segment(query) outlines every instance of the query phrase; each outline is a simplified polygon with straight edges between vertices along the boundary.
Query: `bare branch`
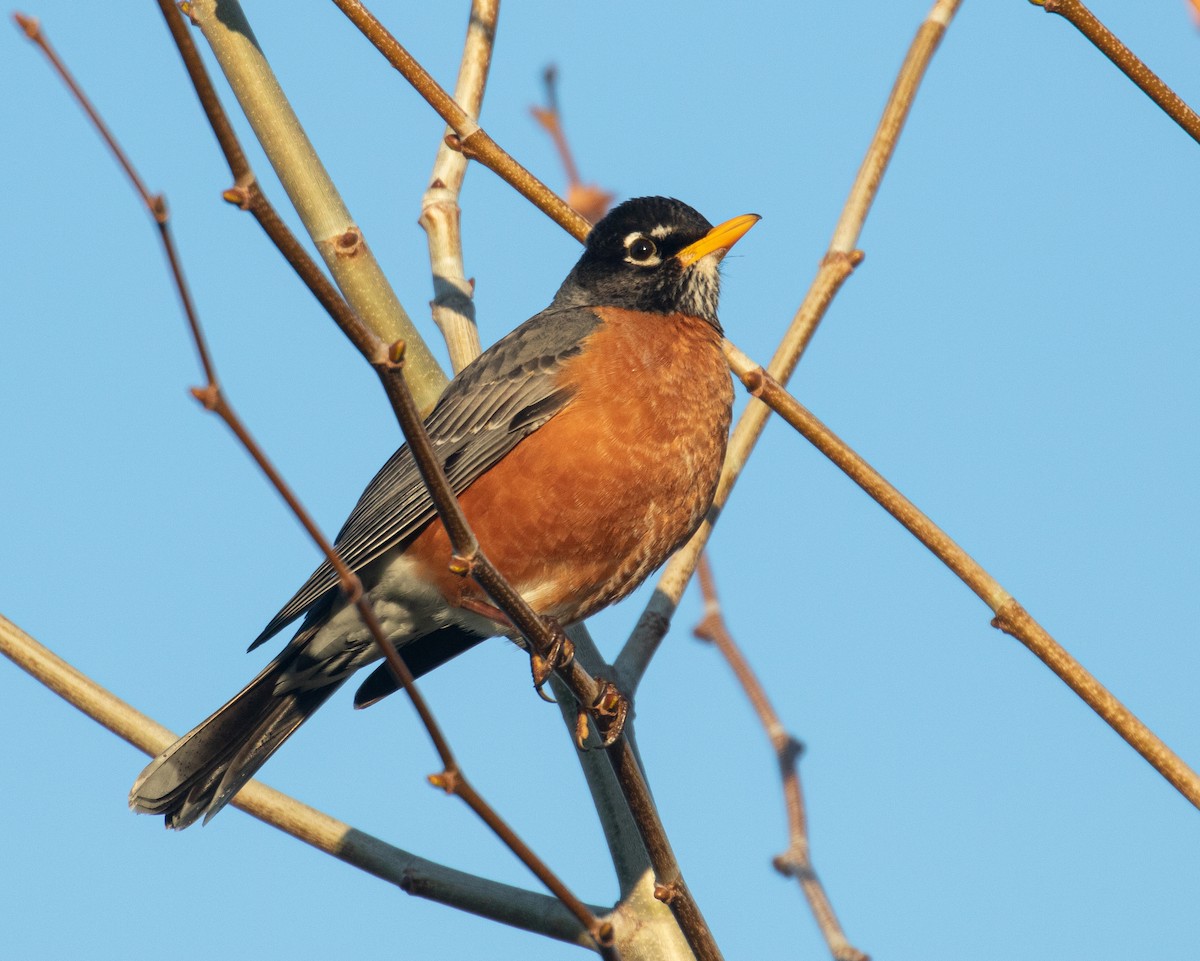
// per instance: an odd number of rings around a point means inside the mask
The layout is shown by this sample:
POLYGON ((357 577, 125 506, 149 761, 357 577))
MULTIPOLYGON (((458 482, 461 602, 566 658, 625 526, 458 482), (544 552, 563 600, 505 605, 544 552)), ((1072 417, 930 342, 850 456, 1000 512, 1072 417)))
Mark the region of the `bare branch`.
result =
MULTIPOLYGON (((776 379, 786 385, 840 287, 863 259, 862 252, 854 248, 927 68, 961 0, 937 0, 910 46, 876 131, 841 214, 829 248, 808 291, 767 368, 776 379)), ((770 410, 764 405, 750 404, 740 417, 731 436, 726 459, 710 515, 689 542, 668 561, 661 574, 653 596, 616 661, 617 673, 631 694, 636 690, 665 632, 710 535, 715 522, 765 426, 770 410)))
POLYGON ((236 0, 192 0, 187 11, 204 34, 280 180, 325 263, 357 316, 387 344, 403 338, 408 345, 412 363, 409 374, 422 409, 431 406, 445 385, 445 376, 404 310, 370 250, 359 226, 355 223, 286 98, 236 0))
POLYGON ((835 961, 869 961, 868 956, 856 948, 848 941, 812 864, 805 809, 798 767, 803 748, 801 742, 787 732, 771 704, 764 688, 729 631, 722 613, 710 564, 706 553, 701 558, 698 568, 699 581, 704 603, 704 616, 694 629, 695 636, 714 644, 725 658, 759 718, 775 751, 782 781, 789 833, 788 849, 773 860, 773 865, 785 876, 796 878, 835 961))
MULTIPOLYGON (((415 895, 554 939, 590 946, 591 940, 557 899, 457 871, 423 858, 364 833, 254 779, 241 789, 230 804, 314 848, 415 895)), ((0 614, 0 652, 35 679, 101 725, 152 758, 176 740, 176 735, 100 686, 0 614)))
POLYGON ((1042 7, 1046 12, 1059 15, 1071 23, 1193 139, 1200 143, 1200 117, 1164 82, 1123 43, 1103 25, 1080 0, 1029 0, 1032 4, 1042 7))
POLYGON ((567 181, 567 203, 588 221, 593 224, 603 217, 614 198, 613 194, 594 184, 584 184, 581 180, 564 132, 557 94, 557 68, 552 65, 545 69, 543 76, 547 98, 547 106, 530 108, 533 116, 550 135, 563 165, 567 181))
POLYGON ((1090 707, 1192 803, 1200 808, 1200 777, 1043 629, 1020 604, 952 539, 783 388, 769 373, 727 342, 725 352, 732 369, 753 396, 760 398, 834 463, 937 556, 996 613, 991 625, 1017 638, 1067 684, 1090 707))
POLYGON ((365 326, 278 215, 263 193, 218 96, 182 16, 172 0, 159 0, 159 7, 184 64, 202 108, 228 164, 235 185, 223 193, 224 199, 250 212, 283 256, 351 342, 371 364, 385 355, 386 344, 376 333, 365 326))
POLYGON ((455 132, 446 142, 470 159, 478 160, 492 170, 577 239, 583 241, 590 229, 590 224, 545 185, 498 146, 466 111, 428 73, 358 0, 334 0, 335 4, 432 107, 455 132))
MULTIPOLYGON (((423 196, 419 224, 426 230, 435 296, 430 305, 433 318, 445 338, 453 370, 457 373, 479 354, 481 348, 473 300, 474 284, 465 275, 460 229, 461 214, 459 197, 468 161, 462 153, 450 149, 444 137, 454 132, 449 127, 439 145, 429 186, 423 196)), ((454 99, 471 119, 478 119, 490 66, 499 9, 499 0, 473 0, 454 99)))

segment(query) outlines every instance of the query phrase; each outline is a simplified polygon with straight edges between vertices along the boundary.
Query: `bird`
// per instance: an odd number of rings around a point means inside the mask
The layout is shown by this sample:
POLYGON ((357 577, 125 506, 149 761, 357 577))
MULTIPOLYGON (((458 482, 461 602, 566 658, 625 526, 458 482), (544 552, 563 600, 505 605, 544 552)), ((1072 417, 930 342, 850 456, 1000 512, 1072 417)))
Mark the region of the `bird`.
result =
MULTIPOLYGON (((760 218, 749 213, 714 226, 691 206, 667 197, 639 197, 617 205, 589 231, 583 252, 548 307, 493 344, 451 380, 423 424, 484 553, 537 612, 568 626, 625 597, 695 532, 711 507, 726 449, 734 393, 717 313, 720 259, 760 218)), ((128 800, 133 811, 161 815, 170 830, 212 819, 290 736, 356 671, 380 659, 380 651, 325 561, 249 645, 255 649, 299 618, 300 627, 278 655, 233 698, 152 761, 136 779, 128 800)), ((368 484, 335 540, 335 548, 361 581, 386 637, 418 677, 487 638, 511 632, 473 580, 450 571, 451 546, 408 446, 401 446, 368 484)), ((353 700, 357 708, 374 703, 399 688, 385 662, 366 678, 353 700)))

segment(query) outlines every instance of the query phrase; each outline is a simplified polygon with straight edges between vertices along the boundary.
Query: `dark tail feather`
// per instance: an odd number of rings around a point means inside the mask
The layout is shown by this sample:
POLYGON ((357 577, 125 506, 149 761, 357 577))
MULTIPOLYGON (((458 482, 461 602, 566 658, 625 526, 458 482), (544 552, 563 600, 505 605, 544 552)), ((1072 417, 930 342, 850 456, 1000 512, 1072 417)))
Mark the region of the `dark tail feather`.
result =
POLYGON ((130 792, 129 805, 139 813, 163 814, 168 829, 183 829, 203 816, 206 822, 219 812, 296 729, 336 691, 344 677, 320 688, 275 694, 276 682, 293 659, 289 648, 231 700, 151 762, 139 776, 130 792))
MULTIPOLYGON (((445 627, 405 644, 401 651, 402 657, 415 679, 421 677, 484 640, 485 636, 471 632, 459 627, 445 627)), ((399 690, 401 685, 396 679, 389 665, 385 662, 375 669, 361 685, 355 695, 354 706, 357 710, 370 706, 399 690)))

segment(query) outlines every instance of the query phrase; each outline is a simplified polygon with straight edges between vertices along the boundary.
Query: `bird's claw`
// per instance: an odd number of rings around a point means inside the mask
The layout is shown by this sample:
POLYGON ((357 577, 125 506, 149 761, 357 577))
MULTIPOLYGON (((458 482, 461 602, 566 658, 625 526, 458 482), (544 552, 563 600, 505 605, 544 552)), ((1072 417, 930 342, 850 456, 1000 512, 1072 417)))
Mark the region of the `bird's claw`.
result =
POLYGON ((574 658, 574 644, 566 635, 558 624, 551 619, 547 619, 551 635, 551 645, 544 656, 536 651, 530 655, 531 669, 535 689, 541 699, 554 703, 553 699, 544 693, 543 688, 553 673, 568 666, 574 658))
POLYGON ((629 712, 629 701, 612 682, 597 677, 599 692, 588 710, 580 709, 576 722, 576 743, 579 748, 583 750, 589 729, 588 717, 595 717, 597 725, 597 732, 601 740, 600 746, 606 749, 612 746, 622 734, 629 712))

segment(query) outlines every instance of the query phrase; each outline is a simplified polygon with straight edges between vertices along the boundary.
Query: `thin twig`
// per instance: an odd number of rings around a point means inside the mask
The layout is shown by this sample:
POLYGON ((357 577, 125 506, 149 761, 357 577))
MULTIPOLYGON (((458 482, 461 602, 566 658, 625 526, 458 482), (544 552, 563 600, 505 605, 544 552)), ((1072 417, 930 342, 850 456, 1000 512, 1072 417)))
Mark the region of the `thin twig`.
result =
MULTIPOLYGON (((428 860, 375 838, 256 780, 250 780, 232 800, 231 805, 310 846, 398 887, 411 895, 428 899, 541 935, 586 946, 593 944, 578 922, 555 898, 467 874, 428 860)), ((50 690, 131 745, 154 758, 177 739, 176 735, 99 685, 0 615, 0 652, 50 690)))
MULTIPOLYGON (((451 149, 444 137, 454 132, 448 127, 439 145, 429 185, 423 196, 419 224, 426 231, 435 297, 430 304, 432 315, 446 342, 453 370, 457 373, 479 354, 481 348, 473 302, 474 284, 465 275, 460 227, 461 219, 459 197, 468 161, 462 153, 451 149)), ((499 0, 473 0, 454 98, 471 118, 479 117, 490 66, 499 10, 499 0)))
POLYGON ((567 181, 566 203, 592 224, 604 216, 614 198, 613 194, 594 184, 584 184, 581 180, 564 131, 557 93, 557 68, 552 65, 546 68, 543 74, 547 103, 545 107, 532 107, 531 111, 536 120, 550 135, 563 166, 567 181))
POLYGON ((1029 0, 1033 4, 1041 7, 1048 13, 1057 14, 1070 22, 1095 46, 1190 136, 1200 144, 1200 116, 1185 102, 1122 42, 1104 26, 1080 0, 1029 0))
POLYGON ((763 725, 775 753, 782 781, 789 836, 788 850, 773 859, 774 867, 785 876, 796 878, 835 961, 869 961, 869 957, 849 942, 837 918, 830 900, 812 865, 805 809, 798 767, 804 746, 784 728, 761 683, 729 631, 722 613, 709 560, 705 553, 698 564, 699 583, 704 603, 704 616, 694 629, 696 637, 713 643, 725 658, 763 725))
POLYGON ((470 159, 476 159, 495 172, 572 235, 582 242, 592 226, 543 183, 498 146, 470 115, 456 102, 358 0, 332 0, 338 7, 390 63, 434 109, 455 132, 447 141, 453 149, 460 150, 470 159))
MULTIPOLYGON (((864 257, 856 247, 862 229, 915 98, 920 83, 948 25, 962 0, 936 0, 911 44, 834 231, 833 237, 815 278, 767 368, 780 383, 788 382, 837 292, 864 257)), ((764 428, 770 412, 766 406, 752 403, 744 410, 732 434, 712 510, 693 538, 668 561, 660 576, 656 590, 617 659, 617 676, 632 695, 656 652, 711 533, 713 525, 764 428)))
POLYGON ((445 386, 445 376, 404 309, 370 249, 363 232, 352 217, 283 92, 237 0, 189 0, 187 11, 204 35, 267 156, 330 273, 356 314, 386 345, 403 338, 408 344, 412 363, 408 372, 422 409, 430 408, 445 386))
MULTIPOLYGON (((435 785, 461 798, 544 884, 590 934, 602 956, 616 959, 612 921, 598 918, 518 836, 466 779, 444 734, 397 649, 387 639, 356 573, 344 561, 332 543, 328 540, 229 403, 219 385, 215 368, 168 229, 165 200, 149 195, 141 178, 33 21, 25 17, 18 23, 48 56, 97 127, 147 207, 154 214, 204 370, 206 385, 191 390, 194 397, 227 425, 337 572, 342 593, 354 604, 379 649, 414 706, 441 760, 443 770, 429 779, 435 785)), ((412 391, 402 374, 400 356, 393 356, 380 372, 394 402, 402 395, 406 414, 419 420, 412 391)))
POLYGON ((1135 716, 1036 622, 1018 602, 952 539, 783 388, 769 373, 727 342, 725 350, 729 364, 750 393, 764 401, 832 461, 915 536, 995 612, 992 625, 1018 639, 1064 681, 1088 705, 1192 803, 1200 808, 1200 778, 1151 730, 1135 716))
POLYGON ((369 362, 375 364, 386 356, 386 343, 362 322, 282 220, 264 194, 224 109, 187 27, 173 0, 158 0, 160 10, 176 45, 194 90, 229 167, 235 185, 224 192, 224 199, 251 213, 285 259, 350 341, 369 362))

